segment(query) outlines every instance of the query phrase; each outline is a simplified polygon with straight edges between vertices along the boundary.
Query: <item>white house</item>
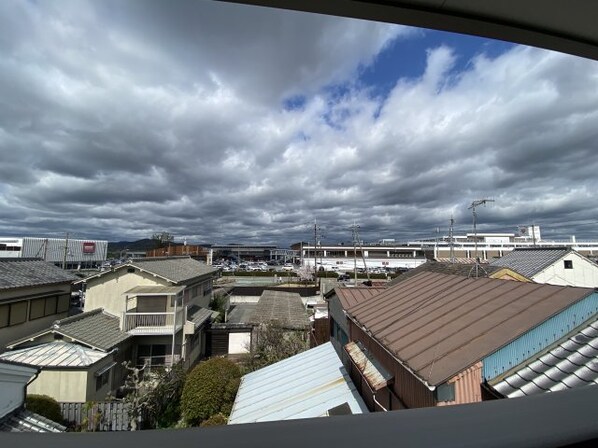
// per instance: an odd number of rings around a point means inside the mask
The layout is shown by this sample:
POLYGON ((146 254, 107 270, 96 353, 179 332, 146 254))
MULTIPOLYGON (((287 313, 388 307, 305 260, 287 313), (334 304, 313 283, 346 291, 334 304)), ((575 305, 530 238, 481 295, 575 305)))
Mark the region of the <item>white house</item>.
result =
POLYGON ((497 260, 493 261, 490 265, 509 268, 538 283, 565 286, 590 287, 598 287, 598 265, 571 248, 563 247, 547 248, 536 248, 516 249, 497 260))

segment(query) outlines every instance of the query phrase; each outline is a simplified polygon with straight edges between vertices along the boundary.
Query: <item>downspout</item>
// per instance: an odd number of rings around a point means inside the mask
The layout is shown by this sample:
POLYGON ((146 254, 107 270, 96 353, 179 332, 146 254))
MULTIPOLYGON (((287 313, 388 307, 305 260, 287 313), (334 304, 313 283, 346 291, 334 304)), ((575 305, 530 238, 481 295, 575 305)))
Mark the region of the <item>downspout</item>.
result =
POLYGON ((41 368, 39 368, 35 374, 23 387, 23 401, 22 406, 26 409, 27 388, 32 382, 36 380, 41 372, 41 368))
POLYGON ((175 295, 174 305, 173 326, 172 342, 171 355, 171 368, 172 368, 174 364, 175 346, 176 328, 177 312, 177 301, 178 297, 176 296, 175 295))

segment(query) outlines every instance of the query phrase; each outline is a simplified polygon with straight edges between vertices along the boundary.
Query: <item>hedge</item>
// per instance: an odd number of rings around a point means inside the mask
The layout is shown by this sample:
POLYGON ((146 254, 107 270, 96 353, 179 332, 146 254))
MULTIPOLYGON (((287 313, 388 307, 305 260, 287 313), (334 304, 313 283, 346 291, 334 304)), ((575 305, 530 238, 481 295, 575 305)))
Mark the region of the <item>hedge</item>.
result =
POLYGON ((62 423, 64 421, 59 403, 51 396, 31 394, 26 396, 26 409, 34 413, 38 414, 58 423, 62 423))
POLYGON ((241 372, 238 366, 230 360, 223 358, 213 358, 206 361, 200 362, 188 375, 183 390, 181 401, 181 409, 183 418, 188 425, 197 426, 203 421, 218 414, 228 415, 231 411, 235 396, 240 383, 241 372))

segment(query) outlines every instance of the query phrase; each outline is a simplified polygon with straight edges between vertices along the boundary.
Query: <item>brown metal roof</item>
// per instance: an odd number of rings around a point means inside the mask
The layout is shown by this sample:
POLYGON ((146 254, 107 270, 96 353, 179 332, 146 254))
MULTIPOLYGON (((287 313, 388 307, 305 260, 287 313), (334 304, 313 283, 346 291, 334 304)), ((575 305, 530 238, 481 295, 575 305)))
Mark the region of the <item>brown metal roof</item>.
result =
POLYGON ((440 384, 565 308, 592 293, 593 289, 534 284, 487 278, 469 278, 462 276, 423 272, 349 309, 347 314, 368 330, 376 340, 399 359, 422 380, 429 385, 440 384))
POLYGON ((374 296, 387 289, 383 287, 334 287, 334 292, 339 299, 343 308, 345 310, 374 296))

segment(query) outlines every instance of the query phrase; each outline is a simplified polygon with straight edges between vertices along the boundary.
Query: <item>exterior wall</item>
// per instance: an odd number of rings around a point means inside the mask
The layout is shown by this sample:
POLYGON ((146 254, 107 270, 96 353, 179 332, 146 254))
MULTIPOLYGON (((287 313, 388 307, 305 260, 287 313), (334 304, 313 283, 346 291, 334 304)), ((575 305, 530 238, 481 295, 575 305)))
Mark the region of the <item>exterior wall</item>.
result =
MULTIPOLYGON (((27 390, 29 394, 42 394, 50 396, 60 402, 83 402, 87 401, 88 374, 86 370, 72 370, 68 371, 58 370, 42 370, 37 378, 29 385, 27 390)), ((95 390, 95 381, 94 383, 94 392, 95 390)))
POLYGON ((571 252, 543 271, 533 277, 533 280, 539 283, 567 286, 589 287, 593 288, 598 286, 598 266, 588 260, 573 252, 571 252), (571 261, 573 265, 573 269, 564 269, 564 260, 571 261))
POLYGON ((25 388, 28 381, 37 373, 36 369, 23 366, 0 362, 0 419, 4 416, 18 408, 25 402, 25 388))
POLYGON ((481 382, 482 384, 482 363, 479 362, 452 378, 447 383, 454 388, 455 399, 452 401, 439 401, 436 406, 440 406, 471 403, 482 401, 481 382))
POLYGON ((515 340, 483 359, 483 376, 486 380, 490 380, 508 371, 546 348, 590 319, 598 314, 598 293, 595 292, 574 304, 525 333, 515 340))
POLYGON ((126 267, 100 277, 91 279, 87 283, 85 299, 84 311, 90 311, 98 308, 102 308, 109 313, 114 315, 120 317, 125 310, 126 297, 123 294, 127 291, 137 286, 168 286, 168 282, 159 277, 155 277, 149 274, 138 271, 129 274, 126 267))
MULTIPOLYGON (((360 341, 364 346, 381 364, 384 368, 393 375, 393 382, 388 389, 408 408, 431 407, 436 405, 433 392, 416 377, 404 367, 391 355, 373 339, 362 331, 354 322, 349 321, 350 334, 349 336, 351 341, 360 341)), ((391 408, 396 409, 400 408, 398 403, 391 408)), ((362 394, 367 393, 367 389, 362 389, 362 394)), ((371 399, 366 400, 364 395, 366 403, 371 399)), ((380 390, 378 394, 383 394, 380 390)))
POLYGON ((70 283, 59 284, 40 287, 20 288, 12 290, 8 290, 0 292, 0 305, 17 302, 27 301, 26 321, 22 323, 0 328, 0 352, 4 351, 7 343, 14 341, 48 328, 54 321, 62 318, 67 317, 70 304, 70 283), (19 300, 21 298, 34 295, 39 297, 48 293, 47 297, 59 296, 62 305, 66 302, 66 309, 65 311, 34 319, 30 319, 31 307, 31 299, 19 300), (48 294, 54 291, 60 291, 57 293, 48 294))
POLYGON ((65 259, 65 246, 67 247, 66 256, 66 261, 67 265, 76 267, 80 264, 83 267, 90 267, 106 260, 108 241, 92 240, 83 240, 69 239, 68 244, 64 238, 38 238, 26 237, 24 238, 0 238, 0 243, 7 244, 16 249, 20 247, 20 250, 6 251, 0 251, 0 258, 6 257, 29 258, 42 258, 49 262, 61 265, 65 259))
POLYGON ((109 356, 97 363, 87 369, 48 369, 42 370, 37 378, 28 386, 27 391, 30 394, 42 394, 50 396, 60 402, 72 402, 103 401, 110 392, 114 392, 120 384, 114 384, 114 370, 117 366, 113 367, 109 372, 109 378, 108 383, 96 391, 96 378, 95 373, 114 362, 113 357, 109 356))

